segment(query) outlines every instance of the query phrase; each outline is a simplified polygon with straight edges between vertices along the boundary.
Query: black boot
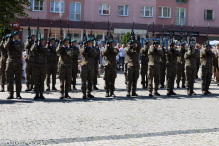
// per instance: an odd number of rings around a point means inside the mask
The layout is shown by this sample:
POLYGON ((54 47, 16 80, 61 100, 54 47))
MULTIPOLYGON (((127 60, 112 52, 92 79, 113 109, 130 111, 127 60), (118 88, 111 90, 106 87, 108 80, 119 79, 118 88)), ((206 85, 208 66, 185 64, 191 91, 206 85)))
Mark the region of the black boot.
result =
POLYGON ((54 85, 51 87, 53 88, 51 89, 56 91, 57 89, 56 90, 55 85, 54 85))
POLYGON ((137 92, 132 92, 132 96, 137 96, 139 95, 135 93, 137 92))
POLYGON ((71 98, 68 94, 68 92, 65 92, 65 98, 71 99, 71 98))
POLYGON ((187 95, 189 95, 190 97, 191 93, 190 90, 187 89, 187 95))
POLYGON ((94 98, 94 96, 93 95, 89 93, 87 96, 89 98, 94 98))
POLYGON ((30 91, 29 85, 26 85, 27 87, 25 91, 25 92, 30 91))
POLYGON ((64 93, 61 93, 60 99, 64 99, 64 93))
POLYGON ((34 96, 33 100, 37 100, 41 98, 39 98, 39 93, 36 93, 35 98, 34 96))
POLYGON ((153 97, 152 92, 149 92, 149 97, 153 97))
POLYGON ((160 85, 160 88, 164 88, 164 85, 160 85))
POLYGON ((31 84, 30 92, 31 91, 33 90, 33 85, 31 84))
POLYGON ((73 90, 77 90, 78 89, 74 86, 76 85, 73 85, 73 90))
POLYGON ((197 94, 193 91, 191 91, 190 93, 191 95, 195 95, 197 94))
POLYGON ((169 89, 167 92, 167 96, 171 96, 169 89))
POLYGON ((40 93, 40 98, 41 100, 45 100, 45 96, 44 98, 43 93, 40 93))
POLYGON ((100 90, 95 86, 97 85, 93 85, 93 89, 96 90, 100 90))
POLYGON ((0 92, 4 92, 4 85, 2 85, 0 91, 0 92))
POLYGON ((110 96, 112 96, 114 99, 116 96, 113 91, 112 93, 111 91, 110 96))
POLYGON ((6 98, 9 99, 13 99, 14 97, 13 98, 13 93, 10 93, 8 97, 6 98))
POLYGON ((47 86, 46 91, 50 91, 50 86, 47 86))
POLYGON ((130 97, 130 92, 127 92, 127 97, 130 97))
POLYGON ((211 93, 211 91, 210 93, 207 89, 206 92, 209 96, 211 93))
POLYGON ((206 91, 202 91, 202 95, 207 95, 206 91))
POLYGON ((86 94, 83 94, 82 99, 86 99, 86 94))
POLYGON ((182 88, 185 88, 185 85, 183 83, 182 88))
POLYGON ((180 88, 179 83, 177 83, 177 88, 180 88))
POLYGON ((142 87, 144 89, 146 89, 145 84, 143 84, 142 87))
POLYGON ((173 95, 178 95, 173 91, 171 91, 170 94, 173 95))
POLYGON ((16 95, 16 99, 22 99, 21 95, 20 97, 20 92, 17 92, 16 95))
POLYGON ((110 97, 109 94, 110 93, 106 93, 105 97, 110 97))
POLYGON ((154 91, 154 95, 156 96, 160 96, 160 94, 156 91, 154 91))

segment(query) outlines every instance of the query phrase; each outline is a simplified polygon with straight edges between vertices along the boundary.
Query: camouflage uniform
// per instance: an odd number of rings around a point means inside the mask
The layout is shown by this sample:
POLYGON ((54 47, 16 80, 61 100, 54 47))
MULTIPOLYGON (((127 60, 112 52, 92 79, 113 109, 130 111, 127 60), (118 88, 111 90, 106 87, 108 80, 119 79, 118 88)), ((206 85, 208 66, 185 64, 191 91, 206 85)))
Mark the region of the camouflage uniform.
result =
POLYGON ((76 80, 78 72, 78 55, 80 54, 79 49, 78 47, 74 46, 73 45, 72 49, 74 53, 72 57, 72 80, 73 88, 76 89, 75 87, 76 85, 76 80))
POLYGON ((57 66, 57 55, 56 51, 57 47, 53 45, 52 46, 48 46, 48 43, 46 47, 47 48, 50 50, 50 54, 51 55, 47 56, 47 70, 46 79, 47 89, 50 90, 50 77, 52 74, 52 90, 56 90, 55 86, 56 82, 57 66))
MULTIPOLYGON (((139 75, 139 54, 141 49, 141 45, 138 41, 138 46, 136 48, 132 48, 131 46, 126 47, 124 51, 125 52, 125 56, 127 59, 127 84, 126 89, 127 87, 127 92, 130 93, 132 87, 132 92, 133 96, 137 96, 136 91, 137 86, 137 82, 139 75)), ((127 96, 129 96, 128 94, 127 96)))
POLYGON ((1 88, 2 93, 4 91, 4 87, 6 80, 6 76, 5 72, 6 68, 6 61, 8 57, 7 52, 7 51, 4 47, 4 43, 6 42, 1 42, 0 46, 1 56, 0 62, 1 60, 0 67, 0 74, 1 76, 0 83, 2 90, 1 88))
POLYGON ((96 87, 97 83, 98 68, 98 63, 100 56, 100 51, 98 46, 93 48, 96 50, 97 54, 94 59, 94 70, 93 79, 93 83, 94 89, 98 90, 97 89, 99 88, 96 87))
POLYGON ((147 74, 148 70, 148 60, 149 62, 148 56, 148 52, 149 46, 148 48, 145 44, 144 46, 141 50, 140 52, 142 57, 141 64, 141 83, 143 86, 143 88, 147 88, 148 84, 148 78, 147 74))
POLYGON ((200 66, 200 50, 196 49, 195 48, 196 55, 197 53, 196 65, 197 69, 196 70, 195 78, 198 78, 198 73, 200 66))
POLYGON ((59 44, 56 51, 58 55, 59 53, 61 58, 60 63, 60 76, 59 74, 60 82, 60 92, 62 95, 63 96, 59 98, 62 99, 64 94, 64 90, 65 92, 65 98, 70 98, 68 94, 70 87, 72 75, 72 61, 73 51, 72 49, 67 47, 63 47, 59 44), (65 89, 64 87, 65 85, 65 89))
POLYGON ((32 74, 33 70, 33 64, 34 58, 33 54, 30 49, 31 49, 32 44, 34 44, 34 42, 27 39, 26 44, 25 42, 26 53, 27 55, 25 59, 26 60, 25 65, 25 72, 26 74, 25 81, 27 88, 26 92, 27 91, 28 91, 33 88, 33 78, 32 74), (28 87, 31 85, 31 88, 28 87))
POLYGON ((149 50, 148 51, 148 56, 149 60, 148 67, 148 82, 149 82, 148 84, 149 96, 152 96, 153 84, 153 78, 154 80, 154 84, 155 82, 154 89, 154 94, 159 96, 159 94, 157 93, 159 82, 159 72, 160 58, 164 56, 163 52, 162 50, 154 49, 156 48, 152 45, 151 45, 149 50))
POLYGON ((115 89, 115 80, 117 76, 117 69, 116 56, 118 55, 119 51, 117 48, 110 47, 106 45, 105 46, 105 47, 102 52, 105 59, 105 61, 103 65, 104 69, 104 77, 103 79, 105 80, 105 84, 104 88, 106 93, 108 94, 110 89, 110 95, 111 97, 114 93, 115 89))
POLYGON ((6 70, 7 86, 7 90, 9 93, 11 98, 13 98, 13 94, 14 90, 13 85, 14 87, 14 75, 15 77, 16 89, 17 97, 21 99, 20 94, 22 86, 21 82, 22 78, 22 50, 24 49, 24 45, 22 42, 18 41, 11 41, 9 38, 8 40, 5 44, 5 49, 7 49, 8 53, 8 57, 6 63, 6 70))
POLYGON ((159 72, 160 70, 159 76, 159 80, 160 88, 164 88, 165 77, 166 63, 166 56, 165 55, 166 51, 163 47, 162 49, 164 55, 162 56, 164 57, 160 57, 160 61, 159 72))
MULTIPOLYGON (((125 83, 127 85, 127 64, 128 64, 128 60, 127 57, 125 56, 125 61, 124 61, 125 63, 124 63, 124 76, 125 76, 125 83)), ((125 54, 126 55, 126 54, 125 54)))
POLYGON ((170 94, 175 95, 175 93, 173 91, 175 78, 176 76, 176 70, 177 56, 180 56, 181 55, 179 51, 175 49, 172 52, 170 48, 168 48, 166 52, 166 83, 167 81, 166 85, 167 93, 169 96, 170 94))
POLYGON ((84 96, 83 98, 86 98, 86 91, 89 96, 92 90, 92 86, 94 70, 94 58, 96 58, 97 53, 95 49, 91 47, 89 48, 84 47, 86 46, 82 46, 82 48, 80 50, 82 57, 81 74, 81 89, 84 96), (89 83, 86 84, 86 82, 87 82, 89 83), (85 89, 87 88, 87 90, 85 89), (87 84, 87 87, 86 86, 87 84))
POLYGON ((177 67, 176 78, 177 88, 180 88, 179 84, 181 79, 182 81, 182 88, 185 88, 185 62, 184 57, 186 50, 185 48, 181 47, 180 48, 178 51, 181 53, 181 56, 178 56, 177 59, 177 67))
POLYGON ((201 77, 201 86, 202 84, 201 88, 205 95, 209 93, 209 87, 211 82, 212 74, 212 60, 215 56, 215 55, 210 49, 208 52, 206 48, 203 48, 200 53, 201 69, 202 72, 201 77))

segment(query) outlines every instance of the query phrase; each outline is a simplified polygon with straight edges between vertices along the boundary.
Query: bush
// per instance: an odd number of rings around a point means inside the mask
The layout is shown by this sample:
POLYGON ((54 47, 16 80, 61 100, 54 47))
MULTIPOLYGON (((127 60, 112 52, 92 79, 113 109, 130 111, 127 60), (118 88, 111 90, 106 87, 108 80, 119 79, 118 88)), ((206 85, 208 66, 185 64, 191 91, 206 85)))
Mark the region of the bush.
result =
POLYGON ((121 42, 120 44, 122 45, 123 43, 124 45, 130 41, 131 34, 129 33, 131 32, 128 32, 122 37, 121 42))

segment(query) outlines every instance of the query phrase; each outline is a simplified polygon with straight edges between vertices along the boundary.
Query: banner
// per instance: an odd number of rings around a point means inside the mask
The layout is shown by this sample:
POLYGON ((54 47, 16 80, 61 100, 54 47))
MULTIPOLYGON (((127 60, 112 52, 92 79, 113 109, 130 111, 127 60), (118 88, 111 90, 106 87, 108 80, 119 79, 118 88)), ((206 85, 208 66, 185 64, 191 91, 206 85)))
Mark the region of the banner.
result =
MULTIPOLYGON (((119 29, 115 28, 114 30, 114 34, 127 34, 125 33, 130 32, 131 34, 132 29, 119 29)), ((147 33, 147 30, 138 30, 134 29, 134 32, 135 34, 144 35, 147 33)))

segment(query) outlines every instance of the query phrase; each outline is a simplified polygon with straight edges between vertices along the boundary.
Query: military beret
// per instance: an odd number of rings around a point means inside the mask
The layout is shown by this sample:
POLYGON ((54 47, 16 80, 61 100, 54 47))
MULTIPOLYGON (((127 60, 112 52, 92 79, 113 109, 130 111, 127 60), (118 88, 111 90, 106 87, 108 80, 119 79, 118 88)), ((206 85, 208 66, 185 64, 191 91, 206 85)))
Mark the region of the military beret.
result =
POLYGON ((32 34, 31 37, 35 36, 35 34, 32 34))
POLYGON ((109 42, 109 43, 113 43, 114 41, 112 38, 109 42))
POLYGON ((64 38, 63 41, 64 42, 70 40, 68 38, 64 38))
POLYGON ((91 42, 92 40, 93 39, 89 38, 88 37, 87 42, 91 42))
POLYGON ((145 42, 146 44, 149 43, 149 40, 146 40, 145 42))
POLYGON ((43 37, 39 38, 39 40, 46 40, 44 39, 46 38, 43 37))
POLYGON ((71 43, 76 42, 76 39, 73 39, 71 42, 71 43))
POLYGON ((134 43, 136 41, 134 40, 130 40, 130 44, 134 43))
POLYGON ((158 41, 154 41, 153 44, 160 44, 160 42, 158 41))
POLYGON ((11 35, 9 34, 8 34, 4 37, 7 38, 11 35))
POLYGON ((185 42, 181 42, 181 45, 185 45, 186 43, 185 42))
POLYGON ((19 33, 20 32, 16 31, 15 30, 14 35, 19 35, 19 33))
POLYGON ((94 41, 94 38, 91 38, 91 41, 94 41))
POLYGON ((50 40, 48 41, 54 40, 56 39, 52 37, 48 39, 50 40))

